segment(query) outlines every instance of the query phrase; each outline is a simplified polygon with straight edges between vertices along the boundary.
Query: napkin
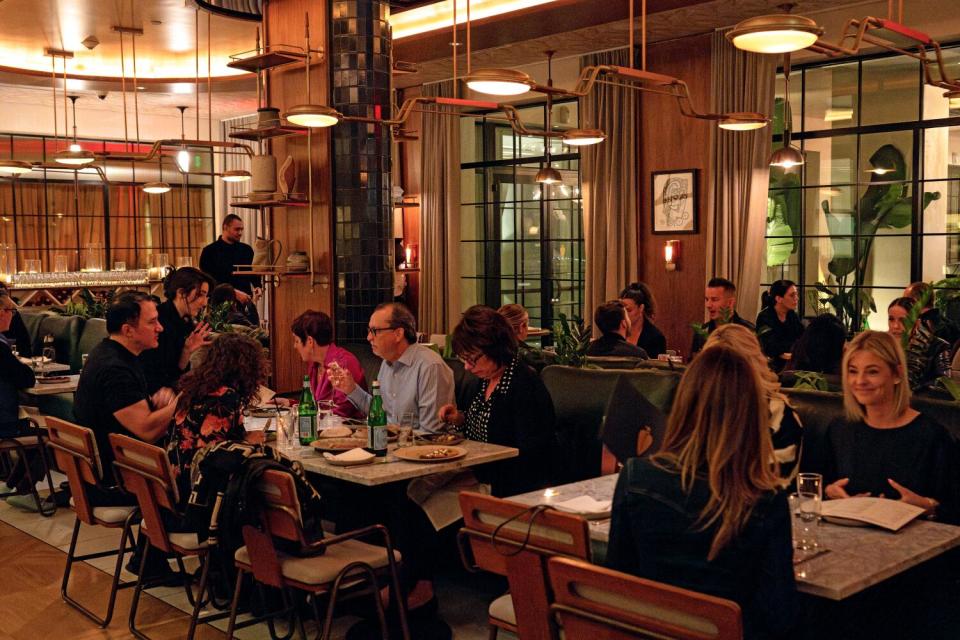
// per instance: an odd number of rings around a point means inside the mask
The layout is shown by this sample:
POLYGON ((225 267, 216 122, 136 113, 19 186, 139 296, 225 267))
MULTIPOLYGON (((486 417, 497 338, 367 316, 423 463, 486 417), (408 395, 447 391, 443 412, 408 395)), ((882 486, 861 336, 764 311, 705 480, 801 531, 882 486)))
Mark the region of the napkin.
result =
POLYGON ((605 500, 599 501, 588 495, 584 495, 562 501, 550 503, 550 506, 562 511, 582 515, 605 515, 610 513, 612 504, 612 500, 605 500))
POLYGON ((326 452, 323 454, 326 459, 333 459, 345 462, 357 462, 369 459, 374 457, 374 454, 369 452, 362 448, 357 447, 336 455, 326 452))

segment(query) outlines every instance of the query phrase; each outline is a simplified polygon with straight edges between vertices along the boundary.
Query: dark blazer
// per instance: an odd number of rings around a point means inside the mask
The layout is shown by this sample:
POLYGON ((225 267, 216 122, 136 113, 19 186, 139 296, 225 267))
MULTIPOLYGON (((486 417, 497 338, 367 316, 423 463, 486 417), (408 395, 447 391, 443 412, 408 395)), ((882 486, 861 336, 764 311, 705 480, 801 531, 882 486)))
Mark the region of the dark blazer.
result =
POLYGON ((707 557, 716 526, 701 530, 698 519, 711 494, 705 478, 697 478, 688 494, 682 491, 679 475, 656 466, 648 458, 635 458, 628 461, 620 475, 615 493, 606 565, 619 571, 732 600, 740 604, 743 614, 744 638, 775 638, 787 636, 796 624, 799 602, 794 579, 790 515, 785 493, 768 493, 756 504, 743 531, 710 562, 707 557))

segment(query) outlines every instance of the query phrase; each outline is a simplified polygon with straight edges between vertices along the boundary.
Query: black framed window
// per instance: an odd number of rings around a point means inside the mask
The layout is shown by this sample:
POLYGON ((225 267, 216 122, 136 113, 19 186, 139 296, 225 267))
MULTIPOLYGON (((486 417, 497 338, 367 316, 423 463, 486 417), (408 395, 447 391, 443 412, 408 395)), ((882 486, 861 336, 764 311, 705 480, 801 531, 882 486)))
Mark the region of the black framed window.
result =
MULTIPOLYGON (((461 119, 461 239, 460 268, 462 305, 485 304, 495 307, 510 303, 521 303, 530 313, 531 325, 550 327, 559 314, 582 316, 585 259, 582 226, 582 211, 579 152, 555 139, 550 140, 550 165, 560 172, 564 182, 557 185, 541 185, 535 181, 536 174, 546 163, 546 148, 543 136, 517 136, 499 112, 461 119)), ((554 102, 552 120, 554 128, 577 127, 577 101, 554 102)), ((532 129, 543 127, 547 105, 543 103, 518 108, 523 122, 532 129)))
MULTIPOLYGON (((771 168, 766 239, 767 243, 764 288, 781 277, 797 282, 801 289, 801 310, 807 316, 829 311, 840 316, 851 331, 869 328, 886 330, 886 306, 912 281, 936 282, 960 270, 960 103, 943 98, 944 90, 925 84, 921 62, 904 55, 883 54, 838 62, 820 62, 798 67, 791 72, 790 100, 793 144, 804 150, 805 165, 791 169, 771 168)), ((784 81, 780 74, 777 85, 773 148, 781 146, 784 123, 784 81)), ((960 46, 943 50, 949 68, 960 66, 960 46)))

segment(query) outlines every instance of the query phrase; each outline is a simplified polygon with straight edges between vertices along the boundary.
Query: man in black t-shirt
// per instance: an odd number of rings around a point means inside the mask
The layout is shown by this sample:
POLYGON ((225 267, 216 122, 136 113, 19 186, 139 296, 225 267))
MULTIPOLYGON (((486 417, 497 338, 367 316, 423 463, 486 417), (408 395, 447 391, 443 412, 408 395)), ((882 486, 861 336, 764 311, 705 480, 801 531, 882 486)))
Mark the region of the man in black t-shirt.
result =
POLYGON ((234 214, 229 214, 223 219, 221 236, 217 240, 203 248, 199 261, 199 268, 212 277, 219 284, 231 284, 236 291, 236 299, 241 305, 245 305, 252 300, 253 288, 259 285, 259 278, 242 275, 234 275, 236 265, 252 265, 255 250, 251 246, 242 242, 244 224, 241 218, 234 214))
POLYGON ((644 349, 628 342, 626 338, 630 330, 630 320, 624 304, 619 300, 613 300, 600 305, 595 312, 594 319, 595 326, 601 331, 602 337, 591 342, 586 352, 587 356, 614 357, 630 357, 647 359, 648 355, 644 349))
POLYGON ((91 351, 80 376, 75 397, 74 414, 80 424, 93 430, 96 436, 105 483, 114 485, 113 456, 109 441, 109 433, 122 433, 152 443, 167 434, 176 405, 174 392, 168 388, 161 389, 151 396, 147 390, 147 383, 137 357, 142 351, 157 347, 159 334, 163 329, 159 322, 156 305, 148 295, 138 292, 127 292, 120 295, 107 310, 106 321, 108 336, 91 351))

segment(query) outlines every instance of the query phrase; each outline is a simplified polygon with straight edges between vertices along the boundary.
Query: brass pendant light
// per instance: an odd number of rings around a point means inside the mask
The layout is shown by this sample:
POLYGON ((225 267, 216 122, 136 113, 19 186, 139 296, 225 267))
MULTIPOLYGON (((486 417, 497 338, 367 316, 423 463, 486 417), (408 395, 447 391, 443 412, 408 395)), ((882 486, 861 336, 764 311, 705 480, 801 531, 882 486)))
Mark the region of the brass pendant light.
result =
MULTIPOLYGON (((535 180, 538 183, 547 185, 558 184, 562 184, 562 176, 556 169, 551 166, 550 137, 544 136, 545 160, 544 167, 540 169, 536 175, 535 180)), ((546 113, 544 131, 548 134, 552 132, 552 94, 547 93, 546 113)), ((548 72, 547 83, 548 88, 553 86, 552 75, 552 61, 555 51, 550 50, 545 52, 547 56, 547 70, 548 72)))
MULTIPOLYGON (((67 150, 61 150, 54 155, 55 162, 62 164, 73 166, 84 166, 95 161, 95 156, 91 151, 83 149, 77 142, 76 107, 76 102, 79 96, 75 95, 68 96, 72 103, 73 123, 73 141, 67 150)), ((63 89, 66 90, 66 84, 63 89)))
POLYGON ((742 21, 726 34, 726 38, 738 49, 756 53, 769 54, 791 53, 812 46, 825 31, 814 20, 801 16, 789 14, 795 5, 789 3, 778 6, 784 13, 772 15, 758 16, 742 21))
POLYGON ((306 104, 302 104, 291 107, 283 116, 290 124, 312 128, 327 128, 335 125, 344 117, 338 111, 326 105, 312 104, 311 99, 311 53, 309 26, 309 14, 306 14, 305 33, 306 57, 305 61, 306 81, 306 104))
POLYGON ((791 144, 792 112, 790 106, 790 53, 783 54, 784 64, 785 93, 784 108, 784 119, 783 146, 772 153, 769 159, 769 166, 778 167, 788 170, 804 164, 804 157, 801 151, 791 144))

